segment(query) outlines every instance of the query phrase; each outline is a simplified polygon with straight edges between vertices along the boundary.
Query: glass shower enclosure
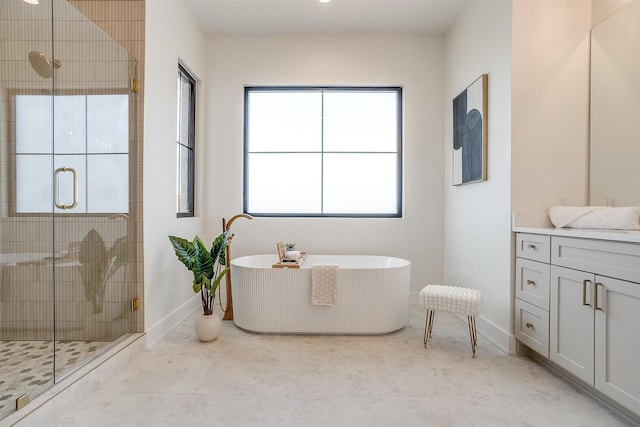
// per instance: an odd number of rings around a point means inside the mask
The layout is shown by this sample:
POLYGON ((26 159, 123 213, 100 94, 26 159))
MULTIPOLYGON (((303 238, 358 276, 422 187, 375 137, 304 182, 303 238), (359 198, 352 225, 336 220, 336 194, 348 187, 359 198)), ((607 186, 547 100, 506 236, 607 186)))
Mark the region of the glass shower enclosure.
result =
POLYGON ((135 310, 136 306, 135 235, 136 214, 134 169, 135 105, 134 79, 137 65, 127 52, 66 0, 1 0, 0 8, 0 419, 20 408, 136 328, 135 310))

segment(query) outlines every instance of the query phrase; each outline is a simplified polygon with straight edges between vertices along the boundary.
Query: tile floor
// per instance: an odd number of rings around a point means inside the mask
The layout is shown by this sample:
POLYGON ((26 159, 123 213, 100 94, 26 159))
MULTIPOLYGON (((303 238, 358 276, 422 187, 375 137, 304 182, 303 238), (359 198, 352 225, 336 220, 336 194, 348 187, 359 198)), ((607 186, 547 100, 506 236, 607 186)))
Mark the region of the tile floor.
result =
MULTIPOLYGON (((52 341, 0 341, 0 402, 0 418, 13 410, 15 406, 15 401, 19 396, 28 391, 35 392, 41 389, 48 389, 53 384, 54 358, 54 349, 52 341)), ((104 342, 64 341, 55 341, 55 371, 57 375, 61 375, 91 357, 110 343, 104 342)))
POLYGON ((632 426, 631 421, 621 418, 526 357, 508 356, 479 336, 478 359, 472 359, 466 324, 454 316, 438 312, 428 350, 422 347, 424 313, 418 306, 410 306, 408 326, 396 333, 382 336, 320 336, 262 335, 243 332, 231 322, 224 322, 219 339, 210 343, 198 343, 193 332, 195 315, 187 319, 156 344, 144 350, 130 362, 128 369, 122 369, 81 399, 57 407, 53 414, 37 410, 17 425, 30 427, 45 426, 308 426, 528 426, 632 426))

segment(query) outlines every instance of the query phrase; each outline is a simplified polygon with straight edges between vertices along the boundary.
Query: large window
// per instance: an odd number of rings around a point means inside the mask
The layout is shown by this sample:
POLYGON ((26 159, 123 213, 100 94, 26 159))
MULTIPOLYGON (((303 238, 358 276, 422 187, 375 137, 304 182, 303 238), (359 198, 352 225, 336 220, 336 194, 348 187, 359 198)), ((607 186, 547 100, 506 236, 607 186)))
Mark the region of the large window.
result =
POLYGON ((401 131, 401 89, 396 87, 356 88, 350 87, 334 88, 246 87, 245 92, 245 151, 244 212, 259 216, 304 216, 401 217, 402 136, 401 131))
POLYGON ((179 65, 178 72, 178 97, 177 138, 177 217, 190 217, 194 216, 194 193, 195 159, 194 155, 195 139, 196 80, 187 72, 185 68, 179 65))
POLYGON ((16 198, 15 212, 19 214, 51 213, 53 208, 56 213, 128 213, 129 177, 128 170, 129 133, 128 94, 64 95, 20 95, 15 96, 16 114, 16 144, 15 148, 16 198), (54 201, 59 206, 65 205, 70 208, 54 207, 54 201))

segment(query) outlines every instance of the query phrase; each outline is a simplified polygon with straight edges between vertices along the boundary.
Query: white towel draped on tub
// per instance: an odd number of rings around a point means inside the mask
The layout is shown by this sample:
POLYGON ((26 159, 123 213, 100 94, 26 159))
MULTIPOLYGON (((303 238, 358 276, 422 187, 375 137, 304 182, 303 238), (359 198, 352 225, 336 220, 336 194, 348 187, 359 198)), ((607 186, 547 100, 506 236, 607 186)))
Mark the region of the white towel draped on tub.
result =
POLYGON ((640 230, 640 207, 604 207, 590 206, 582 207, 560 206, 554 206, 549 211, 549 217, 554 226, 560 228, 564 227, 573 228, 596 229, 631 230, 640 230))
POLYGON ((332 264, 313 264, 311 267, 311 303, 314 305, 325 305, 336 306, 338 303, 338 273, 339 269, 338 265, 332 264))

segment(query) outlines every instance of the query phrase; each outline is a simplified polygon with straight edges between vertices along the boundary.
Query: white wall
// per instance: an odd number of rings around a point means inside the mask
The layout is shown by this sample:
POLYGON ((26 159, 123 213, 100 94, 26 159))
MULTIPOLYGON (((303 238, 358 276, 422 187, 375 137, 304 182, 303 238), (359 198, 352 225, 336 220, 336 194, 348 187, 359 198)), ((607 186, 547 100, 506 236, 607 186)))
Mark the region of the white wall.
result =
POLYGON ((483 295, 482 313, 477 320, 478 330, 506 350, 514 347, 511 335, 511 302, 512 298, 511 261, 510 189, 511 171, 511 1, 479 1, 469 3, 447 34, 445 41, 445 60, 444 139, 445 241, 445 280, 447 284, 480 289, 483 295), (488 181, 452 187, 452 99, 482 74, 488 74, 488 181))
POLYGON ((205 211, 215 231, 220 232, 220 219, 242 211, 243 99, 245 85, 397 85, 403 86, 404 114, 404 217, 399 219, 257 218, 251 221, 239 220, 232 227, 236 235, 232 248, 232 257, 261 253, 274 253, 277 241, 296 242, 298 248, 312 253, 377 254, 406 258, 412 262, 412 301, 417 301, 417 293, 427 282, 440 282, 443 277, 443 191, 442 102, 443 96, 442 39, 438 37, 361 36, 227 36, 209 38, 207 46, 207 79, 209 83, 209 138, 207 142, 215 150, 207 160, 213 174, 206 184, 208 197, 205 211))
POLYGON ((205 38, 189 11, 180 1, 158 0, 146 0, 146 41, 144 143, 144 300, 145 328, 148 344, 152 343, 192 311, 199 308, 199 300, 191 289, 192 275, 179 262, 175 256, 167 236, 171 234, 191 239, 196 233, 207 239, 211 238, 206 232, 207 209, 202 202, 205 198, 205 187, 201 185, 197 189, 196 217, 176 219, 176 163, 177 67, 179 59, 199 78, 197 133, 196 139, 199 161, 196 166, 197 182, 201 183, 207 181, 207 157, 206 131, 207 113, 206 98, 202 89, 206 87, 204 54, 205 38))

